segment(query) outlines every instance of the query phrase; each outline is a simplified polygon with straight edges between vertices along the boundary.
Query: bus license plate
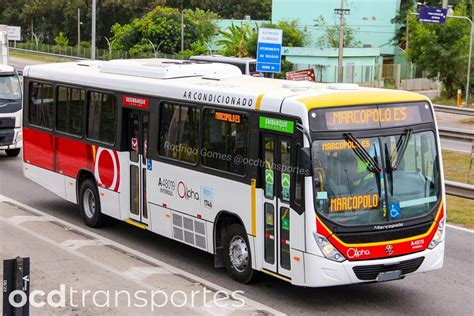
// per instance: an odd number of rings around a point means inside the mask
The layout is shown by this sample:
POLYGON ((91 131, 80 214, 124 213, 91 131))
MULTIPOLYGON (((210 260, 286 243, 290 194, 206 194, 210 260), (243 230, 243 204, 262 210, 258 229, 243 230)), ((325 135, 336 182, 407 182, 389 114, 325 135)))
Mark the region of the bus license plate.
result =
POLYGON ((400 279, 401 277, 401 270, 394 270, 396 271, 381 272, 377 277, 376 281, 378 282, 382 282, 400 279))

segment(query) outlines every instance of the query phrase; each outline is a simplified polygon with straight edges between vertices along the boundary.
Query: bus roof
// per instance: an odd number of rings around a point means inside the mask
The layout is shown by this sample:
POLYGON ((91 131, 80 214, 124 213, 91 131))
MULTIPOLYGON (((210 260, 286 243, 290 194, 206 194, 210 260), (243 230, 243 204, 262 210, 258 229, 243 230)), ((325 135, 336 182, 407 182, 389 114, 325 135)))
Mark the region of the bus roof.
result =
POLYGON ((264 97, 271 97, 271 102, 279 104, 271 109, 277 109, 284 99, 291 99, 305 106, 307 110, 319 107, 360 105, 365 104, 422 101, 429 100, 424 96, 407 91, 364 88, 356 85, 338 84, 323 84, 308 82, 282 80, 266 78, 259 78, 242 75, 236 66, 224 64, 202 64, 185 61, 140 59, 142 60, 88 61, 35 65, 25 68, 24 77, 52 81, 104 90, 116 91, 126 93, 175 99, 188 99, 189 93, 207 94, 210 101, 212 96, 217 94, 238 97, 258 99, 264 97))
POLYGON ((15 69, 12 66, 0 64, 0 75, 4 75, 5 74, 10 75, 15 73, 15 69))
POLYGON ((234 57, 230 57, 218 55, 195 55, 197 56, 192 56, 191 55, 190 60, 202 61, 211 62, 221 62, 236 63, 240 63, 245 64, 249 62, 256 62, 256 59, 252 58, 246 58, 248 57, 242 58, 234 57))

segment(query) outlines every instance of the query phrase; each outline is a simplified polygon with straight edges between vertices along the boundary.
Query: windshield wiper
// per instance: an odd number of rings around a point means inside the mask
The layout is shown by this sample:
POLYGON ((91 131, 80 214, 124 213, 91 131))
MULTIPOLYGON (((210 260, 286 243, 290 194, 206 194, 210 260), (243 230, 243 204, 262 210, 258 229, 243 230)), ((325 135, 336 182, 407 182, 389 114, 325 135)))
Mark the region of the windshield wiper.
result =
POLYGON ((412 129, 408 129, 404 135, 401 135, 396 145, 396 149, 392 152, 392 154, 390 158, 390 165, 391 171, 396 170, 397 170, 400 164, 408 146, 409 141, 411 137, 413 131, 412 129))
POLYGON ((378 164, 370 155, 360 143, 356 137, 351 133, 346 133, 345 132, 344 137, 346 140, 351 142, 357 146, 355 147, 351 146, 351 148, 362 161, 365 162, 369 171, 375 173, 380 173, 382 170, 380 166, 378 164))

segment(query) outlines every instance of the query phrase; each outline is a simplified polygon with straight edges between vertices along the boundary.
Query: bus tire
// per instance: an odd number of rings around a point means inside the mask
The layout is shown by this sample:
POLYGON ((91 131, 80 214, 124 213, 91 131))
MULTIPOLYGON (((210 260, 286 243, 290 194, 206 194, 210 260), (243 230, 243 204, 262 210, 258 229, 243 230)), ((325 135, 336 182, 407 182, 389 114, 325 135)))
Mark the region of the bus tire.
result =
POLYGON ((10 157, 17 157, 20 153, 20 149, 8 149, 6 150, 5 151, 7 156, 10 157))
POLYGON ((95 228, 100 227, 104 222, 105 215, 102 214, 101 211, 100 199, 97 187, 94 181, 90 179, 87 179, 82 182, 79 193, 79 203, 81 216, 87 226, 95 228))
POLYGON ((224 263, 228 273, 233 279, 245 284, 251 283, 255 279, 256 272, 252 267, 252 258, 249 243, 246 232, 243 226, 239 224, 232 224, 226 229, 223 237, 224 253, 224 263))

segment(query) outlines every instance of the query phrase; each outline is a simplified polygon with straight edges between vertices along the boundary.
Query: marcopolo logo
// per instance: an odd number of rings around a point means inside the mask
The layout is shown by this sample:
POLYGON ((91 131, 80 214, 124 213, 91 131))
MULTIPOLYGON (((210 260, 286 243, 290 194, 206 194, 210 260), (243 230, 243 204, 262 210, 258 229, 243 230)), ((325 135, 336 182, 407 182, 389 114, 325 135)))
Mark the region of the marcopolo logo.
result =
POLYGON ((350 259, 358 258, 364 256, 368 256, 371 254, 369 250, 367 249, 349 248, 346 253, 347 257, 350 259))
POLYGON ((192 189, 193 188, 188 187, 188 185, 182 181, 180 181, 177 186, 177 192, 178 196, 182 199, 187 199, 185 200, 193 199, 197 201, 201 200, 200 199, 200 195, 199 192, 192 189))

